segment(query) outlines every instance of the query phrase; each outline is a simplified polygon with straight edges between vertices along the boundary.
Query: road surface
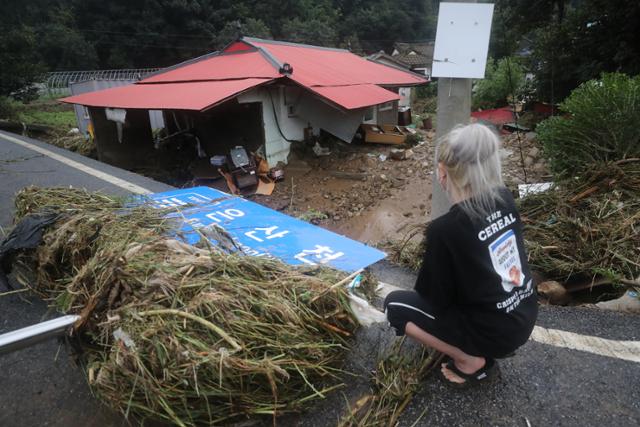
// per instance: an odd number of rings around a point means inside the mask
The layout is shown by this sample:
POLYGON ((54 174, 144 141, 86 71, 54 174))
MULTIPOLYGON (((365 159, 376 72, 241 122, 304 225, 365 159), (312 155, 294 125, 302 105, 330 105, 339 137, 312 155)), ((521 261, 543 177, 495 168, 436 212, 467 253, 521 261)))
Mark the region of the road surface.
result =
MULTIPOLYGON (((588 308, 541 307, 535 342, 531 340, 512 358, 500 362, 500 378, 492 384, 469 390, 452 389, 436 374, 427 378, 399 421, 400 426, 471 426, 484 425, 507 426, 635 426, 640 425, 640 317, 588 308)), ((121 416, 102 406, 91 394, 80 368, 75 365, 70 349, 55 339, 0 358, 0 427, 58 426, 63 427, 97 426, 114 427, 128 424, 121 416)), ((169 190, 168 186, 34 140, 0 131, 0 227, 10 227, 13 215, 13 195, 27 185, 83 187, 115 194, 148 191, 155 192, 169 190)), ((375 364, 375 357, 383 346, 393 339, 391 331, 384 324, 361 330, 347 366, 360 375, 342 394, 335 394, 306 413, 281 419, 280 425, 333 426, 345 409, 345 397, 353 401, 369 389, 368 377, 375 364)), ((59 315, 48 310, 44 302, 20 294, 0 297, 0 333, 38 322, 59 315)), ((413 273, 382 262, 372 268, 379 280, 409 289, 416 277, 413 273)))

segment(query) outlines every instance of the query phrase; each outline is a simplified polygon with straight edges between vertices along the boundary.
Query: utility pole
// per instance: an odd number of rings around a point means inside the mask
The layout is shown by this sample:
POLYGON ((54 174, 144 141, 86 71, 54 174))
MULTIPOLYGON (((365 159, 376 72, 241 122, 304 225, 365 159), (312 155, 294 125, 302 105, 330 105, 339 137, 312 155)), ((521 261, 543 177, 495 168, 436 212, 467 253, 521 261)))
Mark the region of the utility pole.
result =
MULTIPOLYGON (((437 153, 438 151, 437 142, 452 129, 457 125, 469 123, 471 110, 471 91, 472 79, 464 78, 456 78, 440 77, 438 80, 437 103, 436 134, 435 148, 434 171, 432 174, 432 185, 431 218, 433 220, 446 213, 451 208, 451 203, 438 181, 436 174, 437 166, 437 153)), ((447 2, 456 3, 477 3, 477 0, 447 0, 447 2)))

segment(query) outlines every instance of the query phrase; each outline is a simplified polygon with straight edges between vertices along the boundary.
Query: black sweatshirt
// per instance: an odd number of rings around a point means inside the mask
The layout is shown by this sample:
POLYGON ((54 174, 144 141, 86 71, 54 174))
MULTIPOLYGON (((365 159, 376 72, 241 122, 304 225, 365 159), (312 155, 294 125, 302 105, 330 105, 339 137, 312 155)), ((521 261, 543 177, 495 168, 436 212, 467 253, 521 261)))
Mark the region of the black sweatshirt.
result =
POLYGON ((500 191, 504 201, 496 202, 496 210, 486 217, 472 220, 457 203, 448 213, 431 222, 427 230, 427 248, 415 288, 418 293, 448 319, 462 334, 467 335, 477 349, 486 354, 499 354, 513 351, 528 339, 537 318, 537 299, 528 264, 522 234, 522 225, 512 196, 506 188, 500 191))

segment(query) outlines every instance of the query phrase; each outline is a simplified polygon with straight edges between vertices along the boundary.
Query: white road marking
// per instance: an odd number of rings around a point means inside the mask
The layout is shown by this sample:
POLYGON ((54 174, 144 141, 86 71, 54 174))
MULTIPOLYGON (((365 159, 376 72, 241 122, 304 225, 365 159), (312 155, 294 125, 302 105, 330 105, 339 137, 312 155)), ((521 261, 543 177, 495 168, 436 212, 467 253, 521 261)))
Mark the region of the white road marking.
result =
POLYGON ((591 353, 604 356, 640 363, 640 341, 619 341, 590 336, 554 329, 548 329, 536 326, 530 338, 533 341, 558 347, 567 348, 591 353))
MULTIPOLYGON (((640 363, 640 341, 621 341, 606 339, 598 337, 578 334, 571 332, 535 326, 531 336, 530 340, 544 344, 562 348, 566 348, 619 359, 640 363)), ((384 299, 390 292, 403 289, 387 283, 380 282, 378 289, 378 295, 384 299)))
POLYGON ((117 186, 133 193, 142 194, 147 194, 152 193, 152 191, 107 173, 98 170, 53 152, 49 150, 8 135, 3 132, 0 132, 0 138, 9 141, 26 148, 30 149, 60 162, 111 184, 117 186))

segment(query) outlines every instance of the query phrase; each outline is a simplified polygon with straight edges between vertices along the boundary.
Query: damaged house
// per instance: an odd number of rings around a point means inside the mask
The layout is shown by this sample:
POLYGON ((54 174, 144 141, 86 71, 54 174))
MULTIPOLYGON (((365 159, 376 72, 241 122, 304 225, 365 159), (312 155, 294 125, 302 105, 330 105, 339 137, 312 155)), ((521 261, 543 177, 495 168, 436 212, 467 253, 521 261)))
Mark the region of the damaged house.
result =
POLYGON ((362 123, 396 124, 398 119, 398 88, 426 84, 428 79, 411 72, 373 62, 344 50, 242 37, 221 51, 199 57, 162 70, 131 85, 86 93, 62 99, 62 101, 87 107, 93 127, 99 160, 129 169, 157 166, 154 150, 191 139, 190 157, 208 162, 210 157, 227 154, 232 147, 243 146, 249 151, 258 152, 272 165, 287 161, 290 144, 319 134, 321 130, 349 143, 362 123), (152 132, 149 116, 150 109, 162 111, 165 130, 152 132))

